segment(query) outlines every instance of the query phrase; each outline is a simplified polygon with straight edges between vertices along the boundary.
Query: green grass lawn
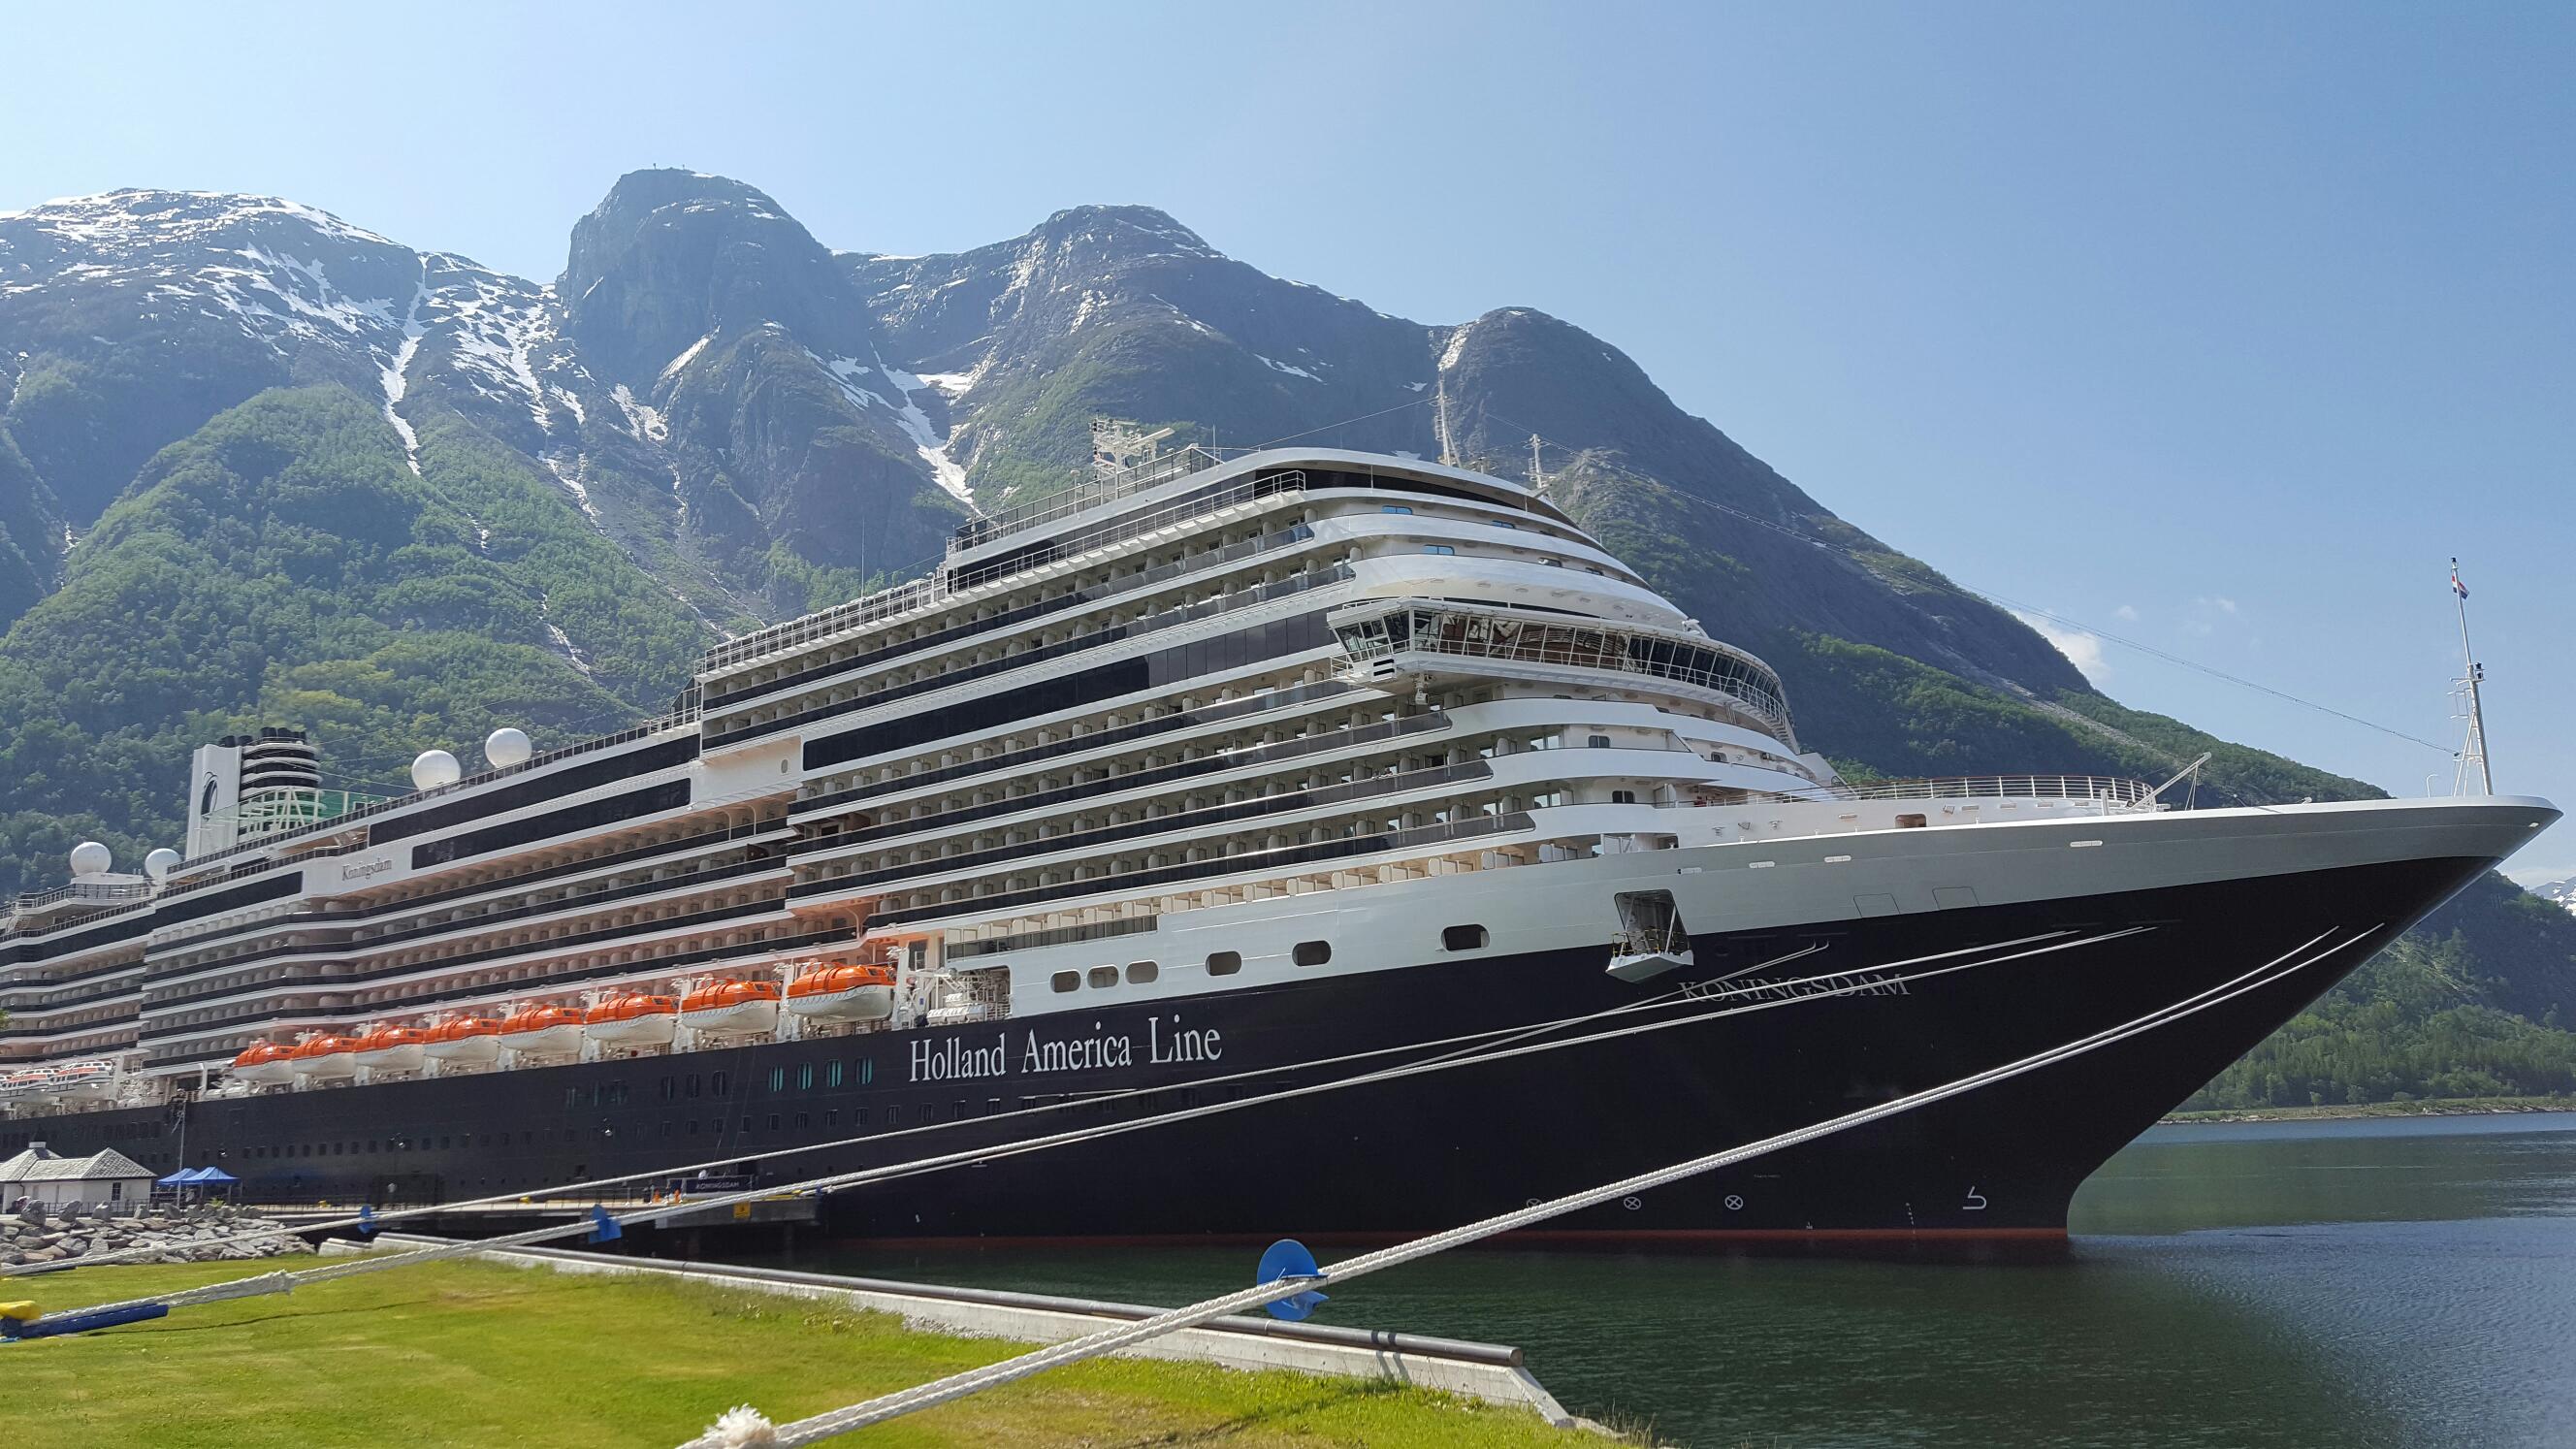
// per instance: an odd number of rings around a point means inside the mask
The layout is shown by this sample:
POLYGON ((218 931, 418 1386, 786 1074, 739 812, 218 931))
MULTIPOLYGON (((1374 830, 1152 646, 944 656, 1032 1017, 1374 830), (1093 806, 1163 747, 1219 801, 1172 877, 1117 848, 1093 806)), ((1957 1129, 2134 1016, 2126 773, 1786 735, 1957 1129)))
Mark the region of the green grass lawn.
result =
MULTIPOLYGON (((1023 1346, 906 1331, 894 1316, 693 1283, 566 1275, 473 1262, 442 1262, 335 1281, 291 1293, 177 1310, 169 1318, 98 1333, 0 1345, 0 1421, 64 1444, 309 1448, 350 1442, 497 1447, 674 1445, 698 1433, 723 1409, 746 1401, 781 1422, 1009 1356, 1023 1346)), ((1548 1427, 1524 1411, 1377 1382, 1156 1362, 1088 1361, 849 1437, 851 1444, 942 1446, 1296 1445, 1598 1446, 1607 1440, 1548 1427)), ((33 1298, 48 1314, 291 1266, 273 1262, 93 1268, 8 1282, 0 1298, 33 1298)))

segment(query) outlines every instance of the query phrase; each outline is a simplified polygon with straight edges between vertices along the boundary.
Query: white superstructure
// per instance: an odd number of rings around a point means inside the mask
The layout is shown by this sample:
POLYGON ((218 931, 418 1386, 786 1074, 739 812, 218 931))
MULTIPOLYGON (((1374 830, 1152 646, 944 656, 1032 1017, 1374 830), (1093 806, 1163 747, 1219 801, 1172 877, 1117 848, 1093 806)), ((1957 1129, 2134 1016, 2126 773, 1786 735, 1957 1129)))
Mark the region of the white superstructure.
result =
POLYGON ((75 1059, 117 1061, 130 1085, 218 1073, 251 1048, 659 992, 683 998, 675 1026, 556 1031, 539 1053, 495 1037, 280 1074, 265 1061, 234 1079, 242 1090, 314 1090, 354 1076, 476 1070, 574 1052, 680 1052, 774 1034, 893 1030, 1231 988, 1261 973, 1389 969, 1420 959, 1631 941, 1645 957, 1671 925, 1829 919, 1996 903, 2118 866, 2142 886, 2211 870, 2282 871, 2357 844, 2329 809, 2169 816, 2133 782, 2036 776, 1849 788, 1799 740, 1771 668, 1684 616, 1550 502, 1513 483, 1420 460, 1301 448, 1223 460, 1187 451, 967 524, 928 578, 731 641, 709 654, 675 712, 622 733, 529 757, 524 739, 495 741, 484 771, 404 797, 241 827, 257 764, 299 753, 237 740, 199 752, 188 856, 161 884, 21 901, 0 955, 0 1079, 75 1059), (854 964, 891 968, 863 1010, 795 1010, 791 984, 807 971, 854 964))

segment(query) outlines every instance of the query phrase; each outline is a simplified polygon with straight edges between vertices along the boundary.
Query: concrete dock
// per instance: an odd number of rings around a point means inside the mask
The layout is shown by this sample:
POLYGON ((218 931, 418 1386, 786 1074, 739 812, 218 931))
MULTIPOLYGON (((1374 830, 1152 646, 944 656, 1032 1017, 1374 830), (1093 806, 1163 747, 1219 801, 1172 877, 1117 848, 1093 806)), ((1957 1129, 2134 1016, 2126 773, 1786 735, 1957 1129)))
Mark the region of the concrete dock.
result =
MULTIPOLYGON (((1129 1356, 1210 1363, 1242 1370, 1276 1370, 1393 1381, 1529 1410, 1557 1427, 1578 1425, 1528 1370, 1516 1347, 1331 1325, 1229 1316, 1135 1346, 1129 1356)), ((663 1276, 758 1292, 833 1302, 897 1315, 911 1328, 957 1335, 1043 1343, 1063 1340, 1160 1314, 1160 1308, 1075 1298, 536 1247, 516 1247, 476 1252, 485 1260, 564 1273, 663 1276)), ((437 1246, 451 1239, 387 1231, 368 1244, 336 1239, 322 1246, 325 1254, 437 1246)))

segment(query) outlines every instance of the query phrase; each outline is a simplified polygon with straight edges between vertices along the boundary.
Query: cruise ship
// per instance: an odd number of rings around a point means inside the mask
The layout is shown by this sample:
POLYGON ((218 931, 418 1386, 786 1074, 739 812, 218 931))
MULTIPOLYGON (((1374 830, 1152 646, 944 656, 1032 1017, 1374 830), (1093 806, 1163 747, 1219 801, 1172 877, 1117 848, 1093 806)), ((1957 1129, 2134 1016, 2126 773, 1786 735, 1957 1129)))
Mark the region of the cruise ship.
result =
POLYGON ((2142 781, 2039 775, 1851 784, 1802 742, 1774 670, 1668 602, 1538 490, 1415 457, 1299 449, 1156 455, 963 525, 924 578, 721 644, 667 716, 542 754, 514 729, 485 741, 477 773, 433 750, 398 799, 325 791, 316 746, 292 726, 219 740, 195 754, 185 841, 123 874, 96 844, 74 851, 68 885, 17 901, 0 942, 0 1149, 114 1147, 150 1166, 219 1165, 255 1200, 426 1204, 735 1160, 768 1183, 962 1152, 990 1155, 830 1195, 828 1229, 870 1239, 1376 1236, 1443 1227, 1889 1101, 2192 1001, 2191 1015, 2007 1082, 1557 1221, 1559 1239, 2063 1237, 2069 1196, 2105 1157, 2558 813, 2537 798, 2479 797, 2189 810, 2142 781))

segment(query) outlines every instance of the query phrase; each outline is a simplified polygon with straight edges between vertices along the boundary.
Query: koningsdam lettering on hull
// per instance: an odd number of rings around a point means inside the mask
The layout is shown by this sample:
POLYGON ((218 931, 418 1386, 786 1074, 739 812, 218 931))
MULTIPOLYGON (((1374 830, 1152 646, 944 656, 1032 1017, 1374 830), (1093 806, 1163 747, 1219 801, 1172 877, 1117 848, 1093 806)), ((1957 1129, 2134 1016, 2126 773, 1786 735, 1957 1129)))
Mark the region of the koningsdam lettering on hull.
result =
MULTIPOLYGON (((1025 1032, 1016 1061, 1017 1074, 1026 1076, 1135 1066, 1139 1060, 1131 1033, 1102 1034, 1047 1040, 1033 1029, 1025 1032)), ((936 1043, 919 1041, 910 1044, 910 1082, 924 1082, 997 1078, 1015 1074, 1010 1030, 998 1030, 990 1046, 971 1045, 963 1036, 936 1043)), ((1218 1061, 1223 1057, 1222 1031, 1215 1028, 1180 1028, 1177 1015, 1168 1026, 1159 1018, 1149 1018, 1143 1060, 1147 1064, 1218 1061)))

